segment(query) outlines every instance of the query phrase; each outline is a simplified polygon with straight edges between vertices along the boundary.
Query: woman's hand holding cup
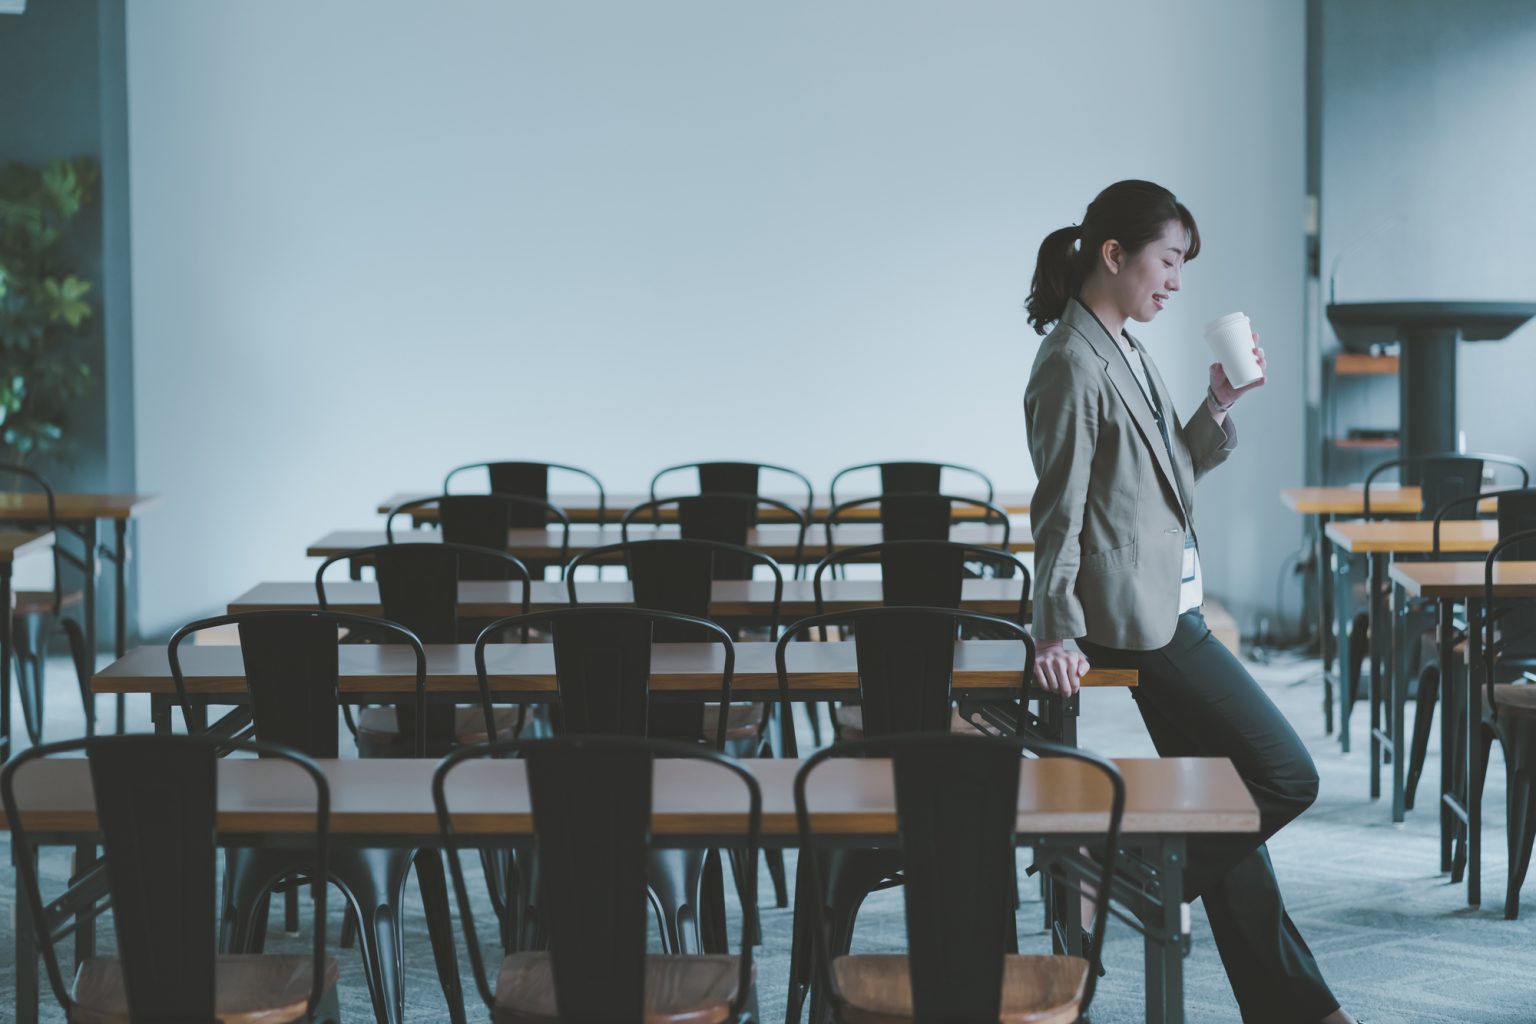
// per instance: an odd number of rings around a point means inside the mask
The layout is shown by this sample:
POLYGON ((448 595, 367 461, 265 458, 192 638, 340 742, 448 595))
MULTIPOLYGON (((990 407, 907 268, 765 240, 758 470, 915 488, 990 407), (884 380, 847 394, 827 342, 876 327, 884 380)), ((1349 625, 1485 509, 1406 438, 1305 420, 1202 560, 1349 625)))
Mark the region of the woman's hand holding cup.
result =
POLYGON ((1086 658, 1079 651, 1067 649, 1061 640, 1042 641, 1037 648, 1034 666, 1035 685, 1048 693, 1069 697, 1077 693, 1081 679, 1089 670, 1090 666, 1086 658))

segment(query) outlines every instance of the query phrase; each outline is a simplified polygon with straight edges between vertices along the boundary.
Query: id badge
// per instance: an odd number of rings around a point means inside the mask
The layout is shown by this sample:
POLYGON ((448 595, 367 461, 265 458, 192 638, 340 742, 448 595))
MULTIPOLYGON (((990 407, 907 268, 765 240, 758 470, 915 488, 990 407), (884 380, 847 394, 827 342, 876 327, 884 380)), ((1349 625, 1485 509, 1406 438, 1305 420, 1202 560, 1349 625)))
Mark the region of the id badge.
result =
POLYGON ((1195 577, 1196 554, 1197 548, 1195 539, 1192 533, 1186 531, 1183 558, 1182 583, 1194 582, 1195 577))

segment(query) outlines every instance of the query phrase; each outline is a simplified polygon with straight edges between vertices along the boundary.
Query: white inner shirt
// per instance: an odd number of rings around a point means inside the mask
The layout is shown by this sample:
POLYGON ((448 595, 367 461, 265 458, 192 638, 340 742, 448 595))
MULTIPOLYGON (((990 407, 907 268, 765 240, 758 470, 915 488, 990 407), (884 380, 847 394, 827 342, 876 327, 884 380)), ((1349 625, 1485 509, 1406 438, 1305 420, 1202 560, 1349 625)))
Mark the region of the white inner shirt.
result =
MULTIPOLYGON (((1179 598, 1179 614, 1197 608, 1203 604, 1203 584, 1197 546, 1185 546, 1179 598)), ((1122 335, 1115 340, 1121 349, 1149 407, 1155 411, 1155 407, 1151 399, 1151 390, 1140 351, 1122 335)))

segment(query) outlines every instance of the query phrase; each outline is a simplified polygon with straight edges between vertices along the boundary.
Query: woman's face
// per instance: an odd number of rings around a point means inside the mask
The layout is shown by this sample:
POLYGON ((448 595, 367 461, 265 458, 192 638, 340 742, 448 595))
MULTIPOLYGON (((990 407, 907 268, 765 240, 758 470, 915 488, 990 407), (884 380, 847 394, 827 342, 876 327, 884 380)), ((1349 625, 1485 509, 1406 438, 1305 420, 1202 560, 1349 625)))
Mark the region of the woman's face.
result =
POLYGON ((1180 290, 1180 277, 1189 235, 1180 220, 1170 220, 1165 225, 1161 237, 1150 242, 1133 255, 1127 256, 1122 248, 1118 253, 1118 269, 1112 274, 1113 288, 1117 303, 1128 318, 1143 323, 1150 322, 1165 307, 1173 292, 1180 290))

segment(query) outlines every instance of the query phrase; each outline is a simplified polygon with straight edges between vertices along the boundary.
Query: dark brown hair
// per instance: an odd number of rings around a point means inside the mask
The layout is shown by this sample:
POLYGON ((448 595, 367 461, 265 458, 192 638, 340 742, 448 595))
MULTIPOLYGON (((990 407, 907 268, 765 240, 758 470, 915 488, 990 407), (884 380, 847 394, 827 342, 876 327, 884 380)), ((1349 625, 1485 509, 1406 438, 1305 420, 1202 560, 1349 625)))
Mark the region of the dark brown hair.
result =
POLYGON ((1036 267, 1026 307, 1030 323, 1041 336, 1064 313, 1068 300, 1078 293, 1105 241, 1117 240, 1128 255, 1133 255, 1161 236, 1168 221, 1180 221, 1190 235, 1184 262, 1193 261, 1200 251, 1200 235, 1192 214, 1169 190, 1146 180, 1124 180, 1108 186, 1089 204, 1081 224, 1050 232, 1039 248, 1036 267))

